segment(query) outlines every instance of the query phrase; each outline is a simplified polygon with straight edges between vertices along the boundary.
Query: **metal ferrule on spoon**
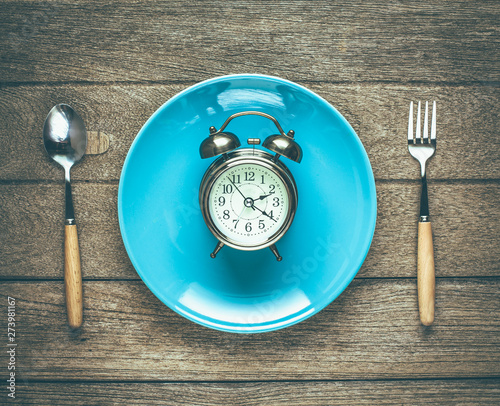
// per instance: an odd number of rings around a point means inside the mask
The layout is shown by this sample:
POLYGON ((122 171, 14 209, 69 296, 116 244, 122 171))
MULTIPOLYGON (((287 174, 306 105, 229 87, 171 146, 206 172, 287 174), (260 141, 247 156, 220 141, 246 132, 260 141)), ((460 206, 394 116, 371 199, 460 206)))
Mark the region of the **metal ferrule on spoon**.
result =
POLYGON ((65 168, 65 225, 76 225, 74 210, 72 198, 70 178, 70 170, 65 168))

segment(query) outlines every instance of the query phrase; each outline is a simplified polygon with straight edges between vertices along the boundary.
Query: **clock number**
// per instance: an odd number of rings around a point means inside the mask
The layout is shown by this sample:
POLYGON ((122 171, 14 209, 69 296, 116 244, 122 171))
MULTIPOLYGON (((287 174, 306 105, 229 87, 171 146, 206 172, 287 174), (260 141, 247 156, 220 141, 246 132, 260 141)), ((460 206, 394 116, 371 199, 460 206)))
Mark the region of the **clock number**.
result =
POLYGON ((245 229, 247 232, 251 232, 252 230, 252 226, 250 222, 248 222, 247 224, 246 222, 245 229))
POLYGON ((245 181, 249 181, 250 182, 255 181, 255 173, 253 172, 245 172, 245 181))
POLYGON ((239 222, 239 219, 233 219, 234 227, 235 230, 239 222))
POLYGON ((259 229, 264 229, 265 227, 264 220, 260 219, 262 220, 259 220, 259 229))
POLYGON ((224 210, 223 213, 223 218, 226 220, 230 218, 229 210, 224 210))
POLYGON ((240 178, 240 174, 236 175, 233 174, 232 177, 232 183, 239 184, 241 183, 240 178))
POLYGON ((275 193, 275 187, 277 187, 273 184, 270 184, 269 187, 269 193, 275 193))
POLYGON ((218 200, 219 204, 219 206, 224 206, 225 202, 225 198, 222 196, 220 196, 218 200))
POLYGON ((261 180, 262 178, 261 184, 265 184, 265 175, 261 175, 261 180))
POLYGON ((273 213, 272 209, 268 214, 269 217, 274 220, 273 213))
POLYGON ((279 199, 280 198, 276 197, 274 198, 273 199, 273 207, 278 207, 279 205, 279 199))
POLYGON ((228 184, 226 185, 222 185, 223 189, 223 193, 226 194, 231 194, 233 190, 233 188, 232 184, 228 184))

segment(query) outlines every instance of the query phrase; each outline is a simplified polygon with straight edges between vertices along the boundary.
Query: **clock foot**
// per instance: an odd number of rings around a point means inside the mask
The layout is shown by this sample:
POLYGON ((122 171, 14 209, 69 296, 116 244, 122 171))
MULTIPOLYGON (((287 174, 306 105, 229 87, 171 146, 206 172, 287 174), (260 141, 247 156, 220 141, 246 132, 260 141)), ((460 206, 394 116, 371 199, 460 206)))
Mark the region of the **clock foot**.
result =
POLYGON ((283 258, 280 255, 277 248, 275 244, 274 244, 270 246, 270 248, 273 253, 276 257, 277 262, 278 261, 282 261, 283 258))
POLYGON ((218 252, 222 249, 224 245, 223 243, 219 241, 216 246, 216 247, 212 253, 210 255, 211 258, 215 258, 218 252))

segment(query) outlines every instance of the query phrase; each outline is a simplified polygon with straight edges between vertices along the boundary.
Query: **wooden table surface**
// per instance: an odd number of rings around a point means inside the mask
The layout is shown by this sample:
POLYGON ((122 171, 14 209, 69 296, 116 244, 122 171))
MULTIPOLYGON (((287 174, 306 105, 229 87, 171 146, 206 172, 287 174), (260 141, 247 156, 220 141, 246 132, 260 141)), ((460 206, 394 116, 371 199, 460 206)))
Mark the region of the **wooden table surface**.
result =
POLYGON ((303 405, 500 404, 500 232, 499 41, 499 1, 236 1, 52 1, 4 0, 0 2, 0 316, 1 321, 0 404, 47 405, 303 405), (166 307, 150 292, 131 265, 122 242, 117 217, 117 192, 120 172, 129 147, 142 125, 159 106, 183 89, 204 79, 231 73, 260 73, 282 77, 310 88, 335 106, 353 126, 368 152, 376 181, 378 208, 377 225, 371 249, 358 275, 340 297, 318 314, 295 326, 272 333, 245 335, 218 332, 190 322, 166 307), (81 331, 71 331, 66 323, 63 282, 63 232, 64 202, 63 171, 46 156, 41 137, 44 119, 52 106, 63 102, 72 105, 83 118, 89 131, 109 135, 109 149, 104 154, 87 156, 72 170, 74 201, 80 239, 84 295, 84 323, 81 331), (416 281, 417 216, 420 189, 418 163, 409 156, 405 145, 409 100, 436 100, 438 105, 438 149, 428 168, 430 207, 433 223, 436 272, 436 321, 431 327, 421 326, 418 316, 416 281), (15 400, 8 397, 9 361, 7 350, 8 296, 16 300, 15 400))

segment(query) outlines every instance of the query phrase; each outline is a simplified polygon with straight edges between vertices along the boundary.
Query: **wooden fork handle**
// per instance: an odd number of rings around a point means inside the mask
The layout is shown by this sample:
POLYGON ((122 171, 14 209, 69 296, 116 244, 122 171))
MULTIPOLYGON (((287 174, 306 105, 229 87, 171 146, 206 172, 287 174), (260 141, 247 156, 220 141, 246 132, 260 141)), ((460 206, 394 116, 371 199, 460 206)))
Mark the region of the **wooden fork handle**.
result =
POLYGON ((418 296, 420 319, 423 325, 428 326, 432 324, 434 320, 435 298, 435 278, 434 259, 431 222, 418 222, 418 253, 417 274, 418 296))
POLYGON ((68 324, 73 328, 79 328, 82 323, 83 314, 82 293, 82 282, 78 238, 76 225, 65 225, 65 271, 64 275, 65 283, 66 305, 67 309, 68 324))

